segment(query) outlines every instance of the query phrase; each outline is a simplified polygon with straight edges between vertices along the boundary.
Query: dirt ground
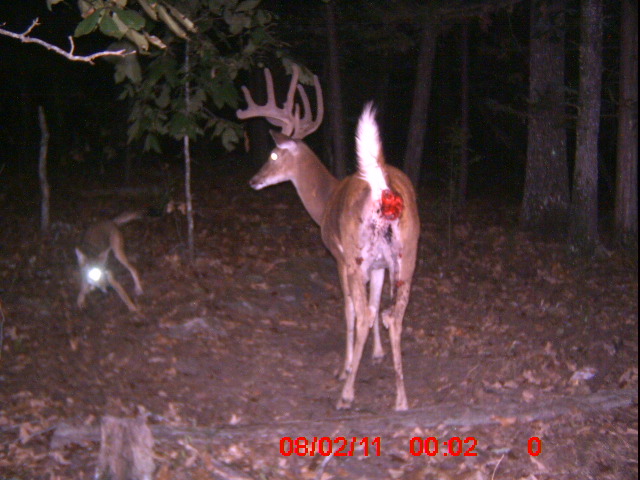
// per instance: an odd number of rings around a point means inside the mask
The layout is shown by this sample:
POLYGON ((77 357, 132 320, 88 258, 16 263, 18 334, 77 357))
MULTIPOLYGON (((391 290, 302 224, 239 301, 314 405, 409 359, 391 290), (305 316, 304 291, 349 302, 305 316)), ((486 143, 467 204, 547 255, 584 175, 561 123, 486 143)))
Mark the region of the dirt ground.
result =
MULTIPOLYGON (((561 242, 534 238, 517 230, 517 206, 489 200, 472 201, 464 214, 450 220, 445 193, 420 192, 422 231, 418 263, 403 332, 403 354, 409 412, 393 413, 394 377, 386 331, 383 336, 386 356, 381 364, 372 363, 369 344, 357 377, 355 405, 349 412, 334 409, 342 384, 336 377, 342 362, 345 336, 342 303, 334 262, 321 243, 319 233, 289 184, 255 192, 246 185, 251 172, 200 168, 194 174, 196 259, 190 264, 185 254, 186 220, 179 212, 140 220, 123 227, 130 258, 140 271, 146 293, 137 299, 141 313, 131 314, 113 291, 91 293, 84 312, 75 307, 78 285, 74 247, 86 225, 130 209, 181 199, 181 173, 150 169, 145 180, 125 190, 111 179, 72 174, 52 182, 52 229, 45 241, 39 234, 39 196, 34 180, 16 182, 7 171, 0 178, 0 480, 94 479, 100 446, 99 427, 102 416, 131 417, 144 414, 155 437, 155 479, 166 479, 503 480, 638 479, 638 301, 637 257, 606 247, 589 260, 572 255, 561 242), (65 428, 74 433, 73 441, 62 437, 65 428)), ((129 292, 133 291, 131 277, 114 261, 111 267, 129 292)))

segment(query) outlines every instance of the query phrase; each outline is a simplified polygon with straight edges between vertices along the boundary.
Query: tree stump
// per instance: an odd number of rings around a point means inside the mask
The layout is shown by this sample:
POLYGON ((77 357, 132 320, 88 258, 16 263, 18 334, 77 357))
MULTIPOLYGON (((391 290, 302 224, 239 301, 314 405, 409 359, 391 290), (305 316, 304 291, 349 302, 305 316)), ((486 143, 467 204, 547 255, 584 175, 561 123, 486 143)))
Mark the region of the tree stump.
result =
POLYGON ((95 480, 152 480, 155 467, 153 459, 153 452, 154 438, 146 422, 146 416, 142 415, 135 418, 118 418, 110 416, 104 416, 101 425, 101 441, 98 464, 95 476, 95 480))

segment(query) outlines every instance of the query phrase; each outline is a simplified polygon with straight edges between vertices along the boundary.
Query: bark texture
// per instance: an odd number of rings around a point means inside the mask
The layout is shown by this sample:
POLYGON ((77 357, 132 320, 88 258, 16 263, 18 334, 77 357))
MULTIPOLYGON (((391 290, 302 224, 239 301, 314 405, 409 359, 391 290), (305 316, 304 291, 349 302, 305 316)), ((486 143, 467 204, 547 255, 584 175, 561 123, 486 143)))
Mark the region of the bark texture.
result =
POLYGON ((436 42, 439 32, 435 16, 429 15, 423 27, 418 60, 411 113, 407 141, 407 147, 405 156, 404 171, 410 179, 416 188, 419 181, 428 116, 428 112, 432 82, 432 75, 436 46, 436 42))
POLYGON ((569 205, 569 177, 567 159, 567 137, 565 123, 565 95, 564 91, 565 57, 564 49, 565 37, 564 0, 553 0, 549 2, 534 1, 531 6, 530 73, 527 160, 523 201, 520 216, 521 226, 526 229, 552 234, 565 230, 569 205))
POLYGON ((595 247, 598 241, 598 141, 600 121, 602 73, 602 23, 603 9, 602 0, 584 0, 581 4, 580 78, 578 108, 576 151, 569 234, 571 244, 581 250, 589 251, 595 247))
POLYGON ((622 244, 637 245, 638 233, 637 174, 638 150, 638 3, 634 0, 622 0, 620 67, 620 102, 618 120, 618 137, 615 221, 616 236, 622 244))

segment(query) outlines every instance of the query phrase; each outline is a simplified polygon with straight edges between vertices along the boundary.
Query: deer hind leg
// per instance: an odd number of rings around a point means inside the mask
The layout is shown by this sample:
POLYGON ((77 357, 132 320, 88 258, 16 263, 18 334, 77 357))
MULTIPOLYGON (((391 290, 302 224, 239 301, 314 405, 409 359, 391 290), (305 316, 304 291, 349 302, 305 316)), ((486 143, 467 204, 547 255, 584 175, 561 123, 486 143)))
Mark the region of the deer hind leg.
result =
POLYGON ((124 249, 124 239, 121 233, 117 231, 110 237, 111 247, 115 256, 121 264, 127 268, 133 278, 135 285, 135 291, 136 295, 140 295, 144 292, 141 283, 138 273, 134 266, 129 262, 124 249))
POLYGON ((348 275, 349 290, 355 310, 355 342, 353 350, 353 359, 351 364, 347 369, 347 375, 340 398, 336 405, 338 409, 350 408, 355 396, 354 385, 357 372, 371 324, 371 320, 366 297, 366 287, 362 273, 358 271, 357 273, 351 271, 348 275))
POLYGON ((374 362, 378 362, 382 360, 384 356, 384 351, 381 344, 380 331, 379 311, 382 288, 384 283, 385 269, 378 269, 371 272, 369 284, 369 306, 370 314, 373 322, 372 329, 373 327, 374 345, 372 355, 374 362))
POLYGON ((80 291, 77 298, 77 302, 76 302, 79 309, 83 309, 85 305, 85 300, 86 296, 89 291, 89 287, 87 283, 83 279, 81 286, 80 291))
POLYGON ((384 325, 388 328, 392 350, 393 362, 396 380, 396 390, 395 411, 403 411, 408 409, 408 404, 404 384, 402 360, 401 341, 403 318, 408 303, 411 280, 410 276, 409 279, 400 284, 396 293, 396 297, 394 305, 389 309, 383 312, 382 317, 384 325))

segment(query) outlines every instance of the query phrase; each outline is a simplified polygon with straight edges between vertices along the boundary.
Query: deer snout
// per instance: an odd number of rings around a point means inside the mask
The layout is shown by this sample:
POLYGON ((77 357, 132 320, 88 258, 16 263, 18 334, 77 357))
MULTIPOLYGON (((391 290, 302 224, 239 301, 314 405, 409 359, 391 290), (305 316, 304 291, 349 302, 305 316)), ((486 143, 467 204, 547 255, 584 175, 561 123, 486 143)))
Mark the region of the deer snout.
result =
POLYGON ((256 177, 258 176, 254 176, 254 177, 250 179, 249 184, 254 190, 261 190, 265 185, 263 181, 259 178, 256 177))

